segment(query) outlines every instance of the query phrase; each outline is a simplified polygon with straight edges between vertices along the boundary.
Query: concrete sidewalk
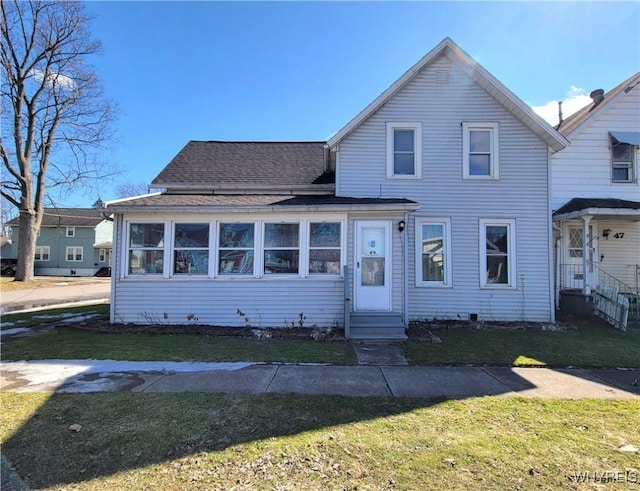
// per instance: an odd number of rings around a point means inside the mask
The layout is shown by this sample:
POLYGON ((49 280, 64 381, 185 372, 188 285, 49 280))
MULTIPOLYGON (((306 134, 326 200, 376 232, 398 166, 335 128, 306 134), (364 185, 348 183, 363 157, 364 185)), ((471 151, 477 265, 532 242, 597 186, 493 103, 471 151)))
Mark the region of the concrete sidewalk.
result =
POLYGON ((482 396, 513 396, 573 399, 585 398, 608 399, 640 399, 638 383, 640 371, 611 369, 558 369, 536 368, 482 367, 358 366, 344 366, 293 364, 149 362, 130 362, 75 360, 44 360, 40 361, 2 363, 0 367, 0 389, 22 392, 51 391, 72 393, 85 392, 198 392, 260 394, 271 393, 322 394, 356 396, 443 398, 457 399, 482 396))

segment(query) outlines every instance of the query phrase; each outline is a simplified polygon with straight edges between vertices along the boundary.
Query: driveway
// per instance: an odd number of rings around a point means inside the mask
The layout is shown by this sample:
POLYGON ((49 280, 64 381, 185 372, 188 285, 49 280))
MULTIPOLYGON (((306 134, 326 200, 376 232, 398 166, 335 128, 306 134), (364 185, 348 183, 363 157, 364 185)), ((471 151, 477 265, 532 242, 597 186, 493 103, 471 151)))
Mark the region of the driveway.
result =
POLYGON ((72 278, 61 277, 54 279, 53 286, 50 287, 52 278, 46 280, 47 287, 38 287, 27 289, 0 292, 0 312, 6 313, 23 311, 48 306, 63 305, 93 301, 108 301, 110 297, 111 278, 96 278, 92 277, 72 278))

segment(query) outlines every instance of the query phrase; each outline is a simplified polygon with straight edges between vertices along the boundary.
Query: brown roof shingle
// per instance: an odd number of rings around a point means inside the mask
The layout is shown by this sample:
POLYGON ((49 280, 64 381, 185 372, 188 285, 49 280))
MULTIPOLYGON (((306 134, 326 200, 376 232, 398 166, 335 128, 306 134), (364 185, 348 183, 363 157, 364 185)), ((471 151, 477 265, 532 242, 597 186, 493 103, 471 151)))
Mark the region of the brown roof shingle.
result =
MULTIPOLYGON (((93 208, 45 208, 41 226, 58 227, 64 226, 87 227, 93 227, 97 225, 105 219, 103 211, 93 208)), ((19 225, 19 219, 15 218, 6 223, 13 227, 19 225)))
POLYGON ((230 186, 285 185, 297 186, 310 185, 318 181, 325 172, 325 142, 233 142, 211 141, 190 141, 169 163, 151 183, 152 187, 187 187, 210 188, 230 186))

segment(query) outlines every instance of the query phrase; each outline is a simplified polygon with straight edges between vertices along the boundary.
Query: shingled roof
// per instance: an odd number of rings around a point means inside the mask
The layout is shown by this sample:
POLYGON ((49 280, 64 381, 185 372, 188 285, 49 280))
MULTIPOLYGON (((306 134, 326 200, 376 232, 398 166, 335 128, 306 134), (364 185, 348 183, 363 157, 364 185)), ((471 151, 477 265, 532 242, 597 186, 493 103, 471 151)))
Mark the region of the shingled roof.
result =
POLYGON ((574 198, 553 213, 554 216, 558 216, 590 209, 601 209, 610 210, 614 209, 621 210, 633 210, 640 211, 640 202, 611 198, 574 198))
POLYGON ((633 86, 634 80, 636 83, 640 82, 640 72, 637 72, 614 88, 603 94, 603 99, 598 103, 590 103, 562 121, 556 128, 562 135, 567 136, 573 132, 577 128, 585 121, 604 107, 621 92, 628 88, 633 86))
POLYGON ((356 208, 398 210, 412 210, 418 207, 416 202, 403 198, 366 198, 338 197, 334 195, 300 195, 296 196, 286 195, 212 195, 190 194, 183 195, 177 194, 156 194, 108 203, 107 208, 112 211, 118 212, 135 211, 165 211, 188 212, 196 210, 201 212, 216 211, 247 211, 283 209, 291 210, 346 210, 356 208))
MULTIPOLYGON (((41 226, 58 227, 68 226, 79 227, 94 227, 104 220, 103 212, 94 208, 45 208, 41 226)), ((19 225, 19 219, 15 218, 6 223, 10 226, 15 226, 19 225)))
POLYGON ((305 186, 332 183, 333 179, 326 179, 325 142, 235 142, 213 141, 190 141, 169 163, 151 183, 151 187, 164 187, 170 189, 199 189, 234 188, 266 186, 305 186))

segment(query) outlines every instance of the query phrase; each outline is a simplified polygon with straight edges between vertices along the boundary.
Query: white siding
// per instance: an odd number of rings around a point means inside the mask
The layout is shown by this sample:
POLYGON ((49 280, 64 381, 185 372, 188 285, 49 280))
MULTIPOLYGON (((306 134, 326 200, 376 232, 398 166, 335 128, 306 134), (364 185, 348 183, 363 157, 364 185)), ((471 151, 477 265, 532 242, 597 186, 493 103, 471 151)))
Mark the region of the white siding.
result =
POLYGON ((342 196, 383 197, 404 197, 421 203, 415 216, 451 218, 453 288, 415 288, 414 219, 408 223, 410 245, 409 312, 412 319, 435 318, 468 318, 469 313, 477 313, 483 320, 515 320, 548 321, 552 318, 549 267, 548 147, 449 59, 442 57, 430 65, 340 144, 337 193, 342 196), (517 247, 517 287, 510 290, 480 289, 478 239, 480 218, 496 218, 515 219, 517 247), (479 181, 462 180, 462 124, 466 121, 498 122, 499 128, 499 181, 479 181), (422 180, 385 179, 385 121, 422 121, 422 180), (436 83, 437 71, 449 72, 448 84, 436 83))
MULTIPOLYGON (((343 301, 344 281, 341 275, 303 278, 268 277, 260 278, 232 277, 169 277, 165 278, 126 276, 126 265, 127 249, 124 241, 127 221, 188 222, 199 222, 296 221, 314 218, 309 214, 267 215, 247 214, 227 215, 195 214, 176 215, 142 214, 116 217, 114 251, 118 251, 113 264, 111 321, 115 323, 163 324, 186 325, 195 323, 221 326, 284 327, 298 324, 300 312, 305 316, 304 326, 343 326, 343 301)), ((318 220, 344 221, 343 235, 352 228, 346 223, 346 214, 338 215, 317 215, 318 220)), ((216 244, 216 236, 210 238, 212 245, 216 244)), ((343 250, 347 241, 343 236, 343 250)), ((215 260, 211 253, 209 261, 215 260)), ((165 241, 171 243, 166 236, 165 241)))
POLYGON ((638 181, 638 162, 640 155, 636 154, 635 183, 611 183, 611 157, 609 131, 640 131, 640 86, 626 93, 623 91, 568 136, 572 144, 552 157, 552 209, 557 209, 570 200, 577 197, 596 198, 613 198, 640 201, 640 185, 638 181))

